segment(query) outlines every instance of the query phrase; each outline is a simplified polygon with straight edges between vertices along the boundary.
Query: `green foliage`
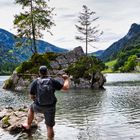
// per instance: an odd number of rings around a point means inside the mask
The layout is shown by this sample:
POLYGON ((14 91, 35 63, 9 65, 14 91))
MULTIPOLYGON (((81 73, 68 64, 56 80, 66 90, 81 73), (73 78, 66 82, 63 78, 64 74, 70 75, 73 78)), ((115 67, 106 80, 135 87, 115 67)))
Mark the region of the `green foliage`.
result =
POLYGON ((26 112, 28 110, 25 108, 19 108, 18 111, 22 112, 26 112))
POLYGON ((129 72, 133 71, 135 66, 136 66, 136 60, 137 56, 135 55, 131 55, 133 56, 128 57, 128 60, 125 62, 124 67, 123 65, 120 69, 121 72, 129 72))
POLYGON ((12 50, 8 50, 6 46, 2 43, 0 41, 0 75, 7 75, 11 74, 19 62, 18 61, 14 56, 14 54, 12 50))
POLYGON ((21 40, 24 42, 17 43, 18 45, 25 46, 26 43, 26 46, 31 46, 31 50, 33 53, 37 53, 38 51, 37 52, 36 40, 43 37, 43 34, 40 32, 43 30, 47 30, 47 32, 51 33, 50 30, 50 28, 54 25, 54 21, 52 19, 53 13, 52 15, 53 8, 50 8, 47 4, 45 0, 15 0, 16 4, 18 4, 22 5, 23 10, 25 10, 25 12, 23 13, 18 14, 20 15, 15 15, 14 23, 14 27, 17 28, 17 32, 18 32, 17 36, 20 38, 26 37, 24 38, 30 38, 28 39, 21 40))
POLYGON ((16 68, 17 73, 23 73, 33 66, 33 63, 30 61, 26 61, 22 63, 16 68))
POLYGON ((106 66, 111 67, 112 67, 116 64, 117 60, 117 59, 110 61, 105 63, 106 66))
POLYGON ((4 85, 5 89, 12 89, 14 85, 12 80, 10 79, 9 79, 5 81, 5 87, 4 85))
POLYGON ((116 64, 114 65, 114 69, 115 71, 120 69, 121 67, 121 71, 122 70, 121 66, 122 68, 128 60, 129 57, 133 55, 136 55, 138 58, 140 54, 140 49, 139 48, 137 49, 136 47, 135 49, 127 50, 123 52, 123 51, 119 54, 116 64))
POLYGON ((46 54, 44 56, 45 58, 51 61, 55 60, 56 58, 59 54, 52 52, 46 52, 46 54))
POLYGON ((113 60, 105 63, 105 69, 101 72, 106 73, 112 73, 114 70, 114 65, 116 65, 117 59, 115 60, 113 60))
POLYGON ((12 73, 17 66, 18 65, 13 63, 2 61, 0 61, 4 63, 0 64, 0 75, 8 75, 12 74, 12 73))
POLYGON ((51 69, 50 62, 50 60, 55 59, 57 55, 53 53, 47 53, 43 54, 33 54, 31 58, 30 60, 29 58, 29 60, 22 63, 16 68, 17 73, 29 73, 29 74, 31 73, 38 74, 38 70, 41 65, 45 65, 49 68, 47 69, 51 69))
MULTIPOLYGON (((125 72, 126 71, 130 71, 130 68, 128 68, 129 66, 128 62, 128 58, 132 56, 133 55, 137 55, 135 56, 140 57, 140 33, 138 33, 138 34, 134 36, 131 40, 126 43, 118 54, 116 58, 117 60, 116 64, 114 66, 114 71, 120 70, 125 72)), ((133 71, 133 67, 132 65, 132 69, 133 71)))
POLYGON ((2 120, 2 122, 3 126, 7 126, 7 127, 11 125, 9 122, 9 116, 5 116, 2 120))
POLYGON ((97 71, 102 71, 105 67, 105 66, 101 61, 94 57, 86 56, 82 56, 76 63, 72 64, 67 68, 66 73, 69 73, 67 74, 72 75, 75 82, 76 83, 78 83, 78 79, 80 78, 84 78, 90 80, 93 73, 95 73, 97 71))

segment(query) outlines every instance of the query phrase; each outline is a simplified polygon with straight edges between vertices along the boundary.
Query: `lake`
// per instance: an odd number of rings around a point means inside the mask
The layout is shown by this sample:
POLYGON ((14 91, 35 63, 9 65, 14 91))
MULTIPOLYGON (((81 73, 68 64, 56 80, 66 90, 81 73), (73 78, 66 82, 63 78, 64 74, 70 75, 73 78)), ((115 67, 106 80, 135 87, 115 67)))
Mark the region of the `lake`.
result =
MULTIPOLYGON (((55 92, 58 99, 56 115, 56 124, 54 128, 55 134, 55 140, 140 140, 140 74, 132 74, 126 73, 124 74, 106 74, 107 82, 104 86, 105 90, 92 90, 88 89, 76 90, 70 90, 67 92, 55 92)), ((3 107, 7 106, 20 107, 24 105, 28 105, 32 102, 28 98, 28 93, 18 93, 4 90, 2 87, 3 80, 7 79, 9 77, 0 76, 0 106, 3 107)), ((25 134, 19 134, 14 136, 7 133, 0 129, 0 140, 10 140, 8 139, 17 140, 47 140, 46 132, 46 128, 43 121, 39 125, 39 129, 30 137, 25 134)))

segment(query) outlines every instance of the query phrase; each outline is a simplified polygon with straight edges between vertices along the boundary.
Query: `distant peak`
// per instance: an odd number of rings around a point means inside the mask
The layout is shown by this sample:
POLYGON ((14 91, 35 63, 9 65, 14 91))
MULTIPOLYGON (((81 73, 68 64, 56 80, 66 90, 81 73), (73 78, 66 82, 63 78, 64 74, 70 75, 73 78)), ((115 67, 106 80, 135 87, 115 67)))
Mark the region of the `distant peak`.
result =
POLYGON ((134 23, 133 23, 130 28, 130 31, 129 29, 127 36, 126 34, 127 39, 129 39, 133 37, 135 35, 140 32, 140 24, 134 23))
POLYGON ((140 24, 135 23, 134 22, 131 26, 130 30, 135 28, 140 27, 140 24))
POLYGON ((140 24, 134 23, 133 23, 130 28, 129 32, 138 32, 136 31, 140 30, 140 24))
POLYGON ((0 28, 0 33, 4 34, 13 35, 14 35, 14 34, 4 29, 0 28))
POLYGON ((7 30, 0 28, 0 32, 1 31, 9 32, 7 30))

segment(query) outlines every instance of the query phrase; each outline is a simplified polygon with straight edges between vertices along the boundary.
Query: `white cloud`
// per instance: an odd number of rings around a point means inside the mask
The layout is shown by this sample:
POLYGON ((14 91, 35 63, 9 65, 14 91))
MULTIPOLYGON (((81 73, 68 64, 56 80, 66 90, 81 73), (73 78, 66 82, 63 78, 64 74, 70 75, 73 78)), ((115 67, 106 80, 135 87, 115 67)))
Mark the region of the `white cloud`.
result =
MULTIPOLYGON (((56 16, 54 16, 54 21, 55 19, 56 26, 51 28, 51 32, 55 35, 51 36, 45 32, 44 33, 44 40, 49 42, 57 46, 69 49, 71 49, 75 47, 80 45, 85 46, 79 42, 75 40, 76 31, 75 24, 77 24, 78 17, 79 13, 82 9, 82 5, 87 5, 91 10, 96 12, 96 15, 100 17, 97 23, 99 27, 104 33, 99 42, 92 44, 97 47, 95 48, 104 49, 110 46, 113 42, 118 40, 124 36, 128 31, 132 23, 140 23, 140 15, 139 17, 140 9, 140 0, 50 0, 49 4, 51 7, 55 7, 55 9, 54 13, 56 13, 56 16)), ((14 15, 19 13, 20 10, 19 5, 14 5, 14 0, 0 0, 0 18, 1 16, 0 28, 3 28, 9 31, 16 32, 13 28, 13 23, 14 15)), ((96 49, 91 47, 90 46, 89 51, 95 51, 96 49)))
POLYGON ((0 8, 4 8, 7 7, 15 5, 14 4, 14 0, 1 0, 0 3, 0 8))

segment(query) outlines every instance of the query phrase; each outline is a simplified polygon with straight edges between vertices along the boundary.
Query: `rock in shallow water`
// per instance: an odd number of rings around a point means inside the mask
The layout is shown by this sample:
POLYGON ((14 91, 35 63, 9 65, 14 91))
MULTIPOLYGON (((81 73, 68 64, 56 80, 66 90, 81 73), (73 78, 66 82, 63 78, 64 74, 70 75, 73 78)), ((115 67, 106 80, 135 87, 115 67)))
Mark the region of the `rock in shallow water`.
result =
MULTIPOLYGON (((18 109, 14 109, 10 107, 11 108, 5 108, 2 110, 0 110, 0 127, 5 130, 9 132, 11 134, 16 134, 21 132, 25 132, 25 130, 22 126, 22 124, 26 121, 27 117, 27 114, 28 108, 23 107, 23 108, 18 109)), ((44 117, 43 116, 42 114, 36 114, 33 122, 31 126, 31 130, 34 129, 36 129, 38 127, 38 123, 42 121, 44 117)))

